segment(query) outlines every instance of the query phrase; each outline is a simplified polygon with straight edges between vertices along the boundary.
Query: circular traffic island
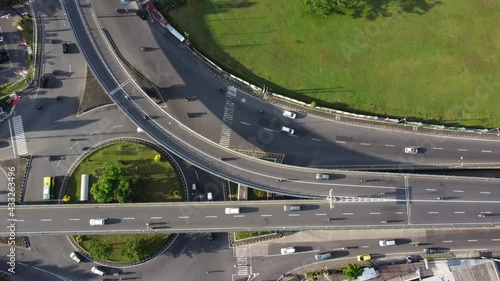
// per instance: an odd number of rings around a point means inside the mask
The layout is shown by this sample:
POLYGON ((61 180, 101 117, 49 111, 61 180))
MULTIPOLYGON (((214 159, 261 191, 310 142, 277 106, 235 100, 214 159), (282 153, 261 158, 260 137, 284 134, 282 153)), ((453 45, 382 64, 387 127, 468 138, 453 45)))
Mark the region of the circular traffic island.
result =
MULTIPOLYGON (((174 160, 160 148, 153 144, 142 141, 130 141, 109 142, 91 150, 81 161, 68 178, 62 199, 63 203, 119 203, 180 201, 184 199, 181 181, 179 176, 180 170, 174 160)), ((87 257, 104 264, 116 266, 135 264, 149 259, 160 253, 172 242, 175 235, 165 234, 127 234, 125 235, 91 235, 75 236, 70 239, 87 257)))

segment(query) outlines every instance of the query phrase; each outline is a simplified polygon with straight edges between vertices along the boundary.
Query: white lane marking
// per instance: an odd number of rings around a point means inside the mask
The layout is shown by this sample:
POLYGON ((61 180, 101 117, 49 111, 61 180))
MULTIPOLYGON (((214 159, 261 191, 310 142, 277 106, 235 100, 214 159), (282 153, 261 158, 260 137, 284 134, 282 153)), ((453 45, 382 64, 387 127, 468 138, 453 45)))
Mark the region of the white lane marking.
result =
POLYGON ((459 193, 463 193, 465 191, 461 190, 453 190, 453 192, 459 193))
POLYGON ((240 123, 245 125, 249 126, 250 124, 246 122, 240 121, 240 123))
POLYGON ((436 150, 443 150, 443 148, 442 148, 441 148, 436 147, 432 149, 436 150))
POLYGON ((127 79, 127 80, 111 91, 110 92, 110 93, 108 94, 113 95, 120 90, 130 82, 130 79, 127 79))
POLYGON ((117 125, 113 126, 113 128, 117 128, 124 127, 124 125, 117 125))
POLYGON ((69 69, 68 72, 71 73, 71 65, 69 65, 69 69))
POLYGON ((64 158, 61 158, 58 162, 56 166, 57 168, 59 166, 61 162, 64 158))
POLYGON ((491 194, 491 192, 480 192, 480 194, 491 194))
POLYGON ((386 147, 395 147, 395 145, 389 144, 385 144, 386 147))
POLYGON ((343 141, 336 141, 336 143, 345 144, 347 142, 343 141))
POLYGON ((199 182, 199 176, 196 169, 194 171, 197 179, 199 182))
POLYGON ((453 213, 457 214, 465 214, 465 212, 459 211, 453 213))
POLYGON ((466 149, 456 149, 459 151, 469 151, 466 149))
POLYGON ((428 214, 439 214, 439 212, 428 212, 428 214))
POLYGON ((313 138, 311 139, 314 141, 323 141, 321 139, 313 138))
POLYGON ((76 142, 72 147, 71 145, 70 149, 73 149, 79 142, 80 141, 76 142))
POLYGON ((245 215, 235 215, 232 217, 236 217, 241 218, 245 217, 245 215))
POLYGON ((151 217, 151 219, 162 219, 162 217, 151 217))
POLYGON ((96 131, 95 131, 89 134, 89 135, 93 135, 98 133, 101 131, 98 130, 96 131))
POLYGON ((46 221, 52 221, 52 219, 42 219, 40 220, 45 222, 46 221))
POLYGON ((261 217, 270 217, 273 215, 268 214, 265 214, 261 215, 261 217))
POLYGON ((264 130, 274 132, 274 130, 266 128, 264 128, 264 130))
POLYGON ((263 256, 265 257, 282 256, 286 256, 284 255, 288 256, 300 254, 309 253, 319 252, 321 250, 312 250, 310 251, 305 251, 292 253, 283 255, 284 254, 279 254, 269 255, 263 256))
POLYGON ((427 191, 436 191, 436 189, 424 189, 427 191))
POLYGON ((126 217, 122 219, 126 220, 133 220, 136 218, 134 217, 126 217))
POLYGON ((9 126, 10 133, 11 137, 11 143, 13 150, 13 154, 15 158, 16 156, 16 151, 15 147, 14 136, 12 132, 12 129, 11 122, 8 122, 9 126))
POLYGON ((467 240, 467 242, 477 242, 477 240, 467 240))
POLYGON ((490 241, 500 241, 500 239, 493 239, 490 241))
POLYGON ((78 221, 81 219, 77 218, 72 218, 74 219, 68 219, 71 221, 78 221))
POLYGON ((406 213, 404 212, 396 212, 396 214, 400 215, 404 215, 406 213))
POLYGON ((300 216, 300 214, 291 214, 287 215, 290 217, 294 216, 295 217, 300 216))
POLYGON ((321 214, 314 214, 317 216, 325 216, 328 214, 324 213, 319 213, 321 214))
POLYGON ((493 151, 487 150, 481 150, 482 153, 490 153, 493 151))
POLYGON ((295 137, 299 137, 296 135, 290 135, 288 136, 295 137))
POLYGON ((342 213, 342 215, 353 215, 353 213, 342 213))
POLYGON ((360 246, 357 248, 369 248, 369 246, 360 246))
POLYGON ((217 216, 206 216, 206 218, 217 218, 217 216))
POLYGON ((371 212, 368 214, 373 215, 380 215, 380 212, 371 212))
POLYGON ((454 241, 452 240, 444 240, 446 241, 442 241, 442 243, 451 243, 454 241))
POLYGON ((368 146, 372 144, 369 143, 360 143, 360 145, 368 146))
POLYGON ((177 218, 181 219, 187 219, 191 217, 188 216, 181 216, 177 218))
POLYGON ((28 153, 27 145, 23 125, 22 117, 19 115, 20 116, 15 116, 12 118, 12 122, 15 134, 14 137, 16 141, 15 143, 17 148, 17 154, 19 155, 23 155, 28 153))

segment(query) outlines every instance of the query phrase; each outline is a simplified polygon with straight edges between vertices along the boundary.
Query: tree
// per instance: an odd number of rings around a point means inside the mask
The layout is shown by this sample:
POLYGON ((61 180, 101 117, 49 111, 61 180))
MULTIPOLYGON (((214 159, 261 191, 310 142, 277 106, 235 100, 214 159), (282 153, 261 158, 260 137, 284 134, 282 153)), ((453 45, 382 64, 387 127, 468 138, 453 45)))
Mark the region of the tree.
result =
POLYGON ((0 9, 9 8, 11 9, 17 14, 24 20, 26 18, 21 14, 17 11, 17 10, 12 7, 15 5, 22 4, 22 2, 18 0, 0 0, 0 9))
POLYGON ((130 182, 130 180, 126 178, 122 178, 114 191, 114 194, 119 203, 128 203, 132 202, 133 198, 133 193, 132 188, 130 182))
POLYGON ((113 187, 110 181, 109 181, 105 179, 101 179, 99 180, 91 186, 90 192, 93 197, 97 202, 102 203, 109 202, 113 200, 114 196, 113 187))
POLYGON ((346 268, 343 271, 344 276, 350 281, 351 281, 356 279, 363 274, 364 269, 358 264, 352 264, 348 263, 346 268))
POLYGON ((147 258, 148 257, 145 240, 143 239, 130 238, 125 241, 125 242, 122 247, 122 253, 129 261, 138 262, 147 258))
POLYGON ((114 162, 116 163, 106 163, 103 165, 104 167, 102 175, 103 178, 114 181, 119 181, 125 174, 125 169, 123 164, 119 162, 114 162))
POLYGON ((303 9, 307 12, 326 17, 334 13, 338 13, 343 14, 342 9, 351 5, 352 0, 303 0, 303 9))
POLYGON ((89 253, 94 259, 99 260, 106 260, 110 255, 112 248, 112 247, 108 242, 100 240, 92 240, 92 242, 89 247, 89 253))

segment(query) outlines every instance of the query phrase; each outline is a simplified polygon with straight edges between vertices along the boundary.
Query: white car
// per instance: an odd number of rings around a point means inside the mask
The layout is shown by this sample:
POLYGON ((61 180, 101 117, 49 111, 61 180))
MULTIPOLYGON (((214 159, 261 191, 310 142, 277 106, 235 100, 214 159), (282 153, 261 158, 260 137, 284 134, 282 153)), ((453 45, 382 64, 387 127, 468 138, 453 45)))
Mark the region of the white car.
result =
POLYGON ((316 175, 316 179, 321 180, 329 180, 330 178, 331 177, 327 174, 321 173, 317 173, 316 175))
POLYGON ((90 219, 90 225, 94 226, 95 225, 104 225, 106 220, 105 218, 100 218, 96 219, 90 219))
POLYGON ((283 116, 287 117, 288 118, 295 119, 296 117, 296 113, 294 112, 289 111, 285 110, 283 112, 283 116))
POLYGON ((235 214, 239 214, 240 212, 240 208, 225 208, 225 214, 231 215, 235 214))
POLYGON ((379 246, 384 247, 390 246, 394 246, 396 245, 396 241, 394 240, 380 240, 379 242, 379 246))
POLYGON ((281 132, 285 133, 289 135, 294 135, 294 130, 291 128, 283 126, 281 130, 281 132))
POLYGON ((287 248, 282 248, 281 250, 281 254, 285 255, 286 254, 290 254, 295 252, 295 248, 293 247, 285 247, 287 248))
POLYGON ((77 254, 75 253, 77 252, 74 252, 70 253, 70 258, 74 260, 75 262, 80 263, 81 261, 77 254))
POLYGON ((96 268, 95 266, 91 268, 91 272, 98 275, 102 276, 105 275, 105 272, 101 270, 97 267, 96 268))
POLYGON ((0 43, 3 43, 4 41, 4 40, 3 36, 0 36, 0 43))
POLYGON ((404 152, 407 154, 417 154, 418 152, 418 148, 416 147, 411 146, 413 147, 405 147, 404 152))

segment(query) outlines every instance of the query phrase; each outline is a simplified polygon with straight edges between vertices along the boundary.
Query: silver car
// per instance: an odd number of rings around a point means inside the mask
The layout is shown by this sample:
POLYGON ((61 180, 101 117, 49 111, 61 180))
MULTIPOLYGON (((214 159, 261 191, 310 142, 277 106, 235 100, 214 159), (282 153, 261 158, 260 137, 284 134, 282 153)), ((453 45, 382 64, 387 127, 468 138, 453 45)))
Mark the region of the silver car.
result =
POLYGON ((404 152, 407 154, 417 154, 418 152, 418 148, 416 147, 410 146, 412 147, 405 147, 404 152))

